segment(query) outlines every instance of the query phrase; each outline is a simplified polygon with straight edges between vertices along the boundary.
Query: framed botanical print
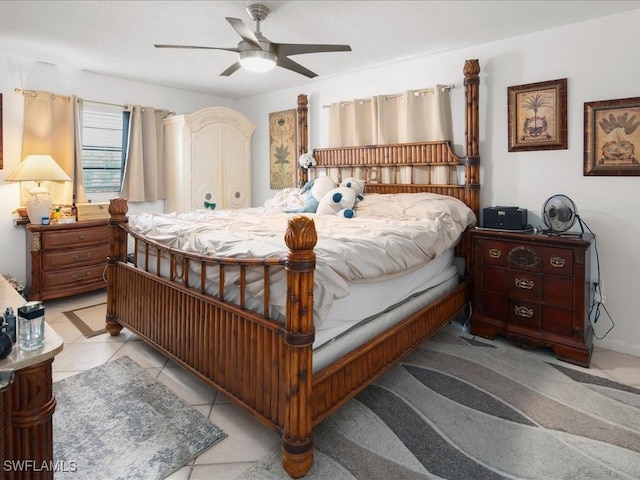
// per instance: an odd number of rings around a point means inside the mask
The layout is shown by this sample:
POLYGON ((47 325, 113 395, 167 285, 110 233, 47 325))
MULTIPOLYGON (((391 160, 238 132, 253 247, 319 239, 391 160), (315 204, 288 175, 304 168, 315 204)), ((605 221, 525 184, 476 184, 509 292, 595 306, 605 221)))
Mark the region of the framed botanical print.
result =
POLYGON ((584 106, 584 175, 623 176, 640 176, 640 166, 635 149, 640 147, 640 97, 604 101, 586 102, 584 106))
POLYGON ((297 109, 293 109, 284 111, 271 113, 269 115, 270 160, 270 189, 281 189, 294 187, 296 183, 297 163, 297 141, 296 137, 297 115, 297 109))
POLYGON ((508 87, 508 148, 509 152, 540 150, 567 149, 567 78, 555 80, 508 87))

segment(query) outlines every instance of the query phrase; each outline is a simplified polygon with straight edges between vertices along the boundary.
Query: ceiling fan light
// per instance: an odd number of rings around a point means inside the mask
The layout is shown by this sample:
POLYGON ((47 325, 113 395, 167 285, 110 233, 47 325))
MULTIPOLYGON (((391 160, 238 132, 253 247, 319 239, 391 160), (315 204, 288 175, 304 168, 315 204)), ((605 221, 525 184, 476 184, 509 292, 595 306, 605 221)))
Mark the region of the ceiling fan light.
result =
POLYGON ((275 54, 271 52, 262 50, 249 50, 239 52, 239 62, 242 67, 243 68, 252 72, 263 73, 273 69, 276 65, 276 60, 277 58, 275 54))

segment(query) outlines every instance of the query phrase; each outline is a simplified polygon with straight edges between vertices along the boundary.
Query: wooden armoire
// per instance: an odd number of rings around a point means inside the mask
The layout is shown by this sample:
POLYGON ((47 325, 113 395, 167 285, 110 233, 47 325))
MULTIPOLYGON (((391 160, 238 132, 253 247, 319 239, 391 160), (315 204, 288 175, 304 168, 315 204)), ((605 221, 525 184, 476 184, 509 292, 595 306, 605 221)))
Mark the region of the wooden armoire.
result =
POLYGON ((166 176, 167 194, 165 202, 165 212, 186 211, 204 208, 235 208, 251 207, 251 138, 256 126, 242 114, 226 107, 209 107, 189 114, 171 116, 164 120, 166 176))

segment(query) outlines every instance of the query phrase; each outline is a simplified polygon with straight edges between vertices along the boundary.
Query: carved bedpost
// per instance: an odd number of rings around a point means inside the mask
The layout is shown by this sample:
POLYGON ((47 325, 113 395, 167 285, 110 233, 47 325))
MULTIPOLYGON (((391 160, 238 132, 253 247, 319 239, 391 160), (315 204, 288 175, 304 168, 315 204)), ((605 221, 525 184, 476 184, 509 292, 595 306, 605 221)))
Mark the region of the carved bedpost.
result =
POLYGON ((106 328, 110 335, 115 336, 119 334, 123 327, 117 321, 118 317, 115 313, 116 301, 117 279, 117 261, 126 261, 127 251, 127 235, 125 231, 120 228, 120 225, 127 222, 127 218, 128 206, 125 198, 115 198, 110 200, 109 211, 110 216, 109 223, 109 255, 107 259, 107 299, 106 328))
POLYGON ((316 256, 314 250, 317 240, 315 225, 311 217, 297 216, 290 219, 285 236, 285 241, 289 251, 286 258, 285 267, 287 271, 287 293, 284 372, 285 376, 285 409, 282 435, 283 439, 283 455, 282 464, 287 473, 295 478, 305 475, 312 466, 313 458, 312 406, 311 402, 312 380, 312 345, 314 340, 313 309, 313 295, 314 273, 316 256))
POLYGON ((295 157, 296 166, 298 173, 298 183, 301 188, 308 180, 308 170, 303 168, 298 165, 298 160, 302 154, 307 153, 309 148, 308 141, 308 125, 307 121, 308 103, 307 95, 303 94, 299 94, 297 102, 297 127, 298 149, 296 159, 295 157))
MULTIPOLYGON (((480 187, 479 171, 480 167, 479 140, 480 131, 479 120, 479 79, 480 67, 477 59, 466 60, 463 70, 466 101, 466 121, 465 136, 466 140, 465 159, 465 202, 473 211, 479 222, 480 216, 480 203, 478 191, 480 187)), ((465 263, 466 273, 473 273, 473 248, 470 244, 468 236, 464 238, 465 263)))

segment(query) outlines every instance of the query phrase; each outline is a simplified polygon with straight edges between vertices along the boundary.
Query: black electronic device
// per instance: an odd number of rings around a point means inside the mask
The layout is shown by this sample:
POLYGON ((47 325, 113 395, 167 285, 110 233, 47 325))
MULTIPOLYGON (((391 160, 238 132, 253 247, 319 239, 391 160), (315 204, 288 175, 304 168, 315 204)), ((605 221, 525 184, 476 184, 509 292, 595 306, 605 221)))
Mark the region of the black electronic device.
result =
POLYGON ((510 230, 526 230, 531 228, 528 224, 528 214, 527 209, 523 209, 515 206, 497 206, 493 207, 487 207, 483 209, 483 219, 482 228, 488 228, 510 230))

